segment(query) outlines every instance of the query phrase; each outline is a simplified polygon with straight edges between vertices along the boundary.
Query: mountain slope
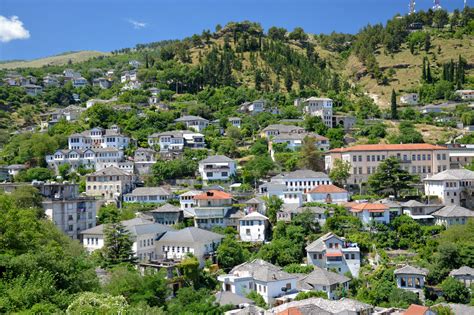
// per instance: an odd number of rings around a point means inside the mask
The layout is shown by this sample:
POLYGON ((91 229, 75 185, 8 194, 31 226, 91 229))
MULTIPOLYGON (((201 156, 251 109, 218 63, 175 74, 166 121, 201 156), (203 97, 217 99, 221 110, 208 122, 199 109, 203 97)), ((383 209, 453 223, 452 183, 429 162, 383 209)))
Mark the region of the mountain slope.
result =
POLYGON ((0 63, 0 69, 30 68, 37 68, 45 66, 51 66, 64 65, 70 62, 77 63, 85 61, 95 57, 104 56, 108 55, 108 53, 101 52, 97 51, 76 51, 78 52, 73 52, 42 58, 26 61, 15 61, 0 63))

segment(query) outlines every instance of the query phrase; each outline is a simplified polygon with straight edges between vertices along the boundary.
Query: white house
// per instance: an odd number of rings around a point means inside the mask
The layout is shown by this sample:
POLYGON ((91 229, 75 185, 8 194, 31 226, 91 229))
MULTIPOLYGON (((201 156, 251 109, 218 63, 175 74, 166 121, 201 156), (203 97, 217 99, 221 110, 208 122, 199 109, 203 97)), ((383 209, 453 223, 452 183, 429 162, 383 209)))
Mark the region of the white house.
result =
POLYGON ((43 90, 42 86, 31 84, 27 84, 22 86, 25 90, 26 94, 30 96, 36 96, 42 93, 43 91, 43 90))
POLYGON ((239 112, 245 113, 249 113, 253 115, 260 113, 265 111, 266 104, 266 100, 256 100, 252 102, 246 102, 240 105, 239 112))
POLYGON ((76 170, 81 167, 98 171, 108 167, 113 166, 128 172, 129 173, 133 173, 133 163, 124 161, 124 155, 123 151, 112 147, 108 148, 94 148, 83 150, 74 149, 58 150, 53 155, 46 155, 45 159, 48 167, 57 171, 62 164, 69 164, 72 170, 76 170))
POLYGON ((336 295, 340 287, 347 291, 349 287, 350 278, 340 274, 329 271, 317 266, 316 265, 311 273, 302 275, 299 277, 297 285, 299 290, 304 292, 313 291, 323 292, 327 293, 327 297, 331 300, 336 299, 341 297, 336 295))
POLYGON ((455 269, 450 272, 449 275, 462 283, 468 288, 470 288, 474 283, 474 268, 472 268, 467 266, 463 266, 458 269, 455 269))
MULTIPOLYGON (((132 249, 136 257, 141 261, 154 260, 159 258, 156 241, 166 233, 175 230, 172 227, 152 222, 152 221, 141 218, 136 218, 121 222, 131 237, 133 241, 132 249)), ((105 224, 102 224, 82 232, 82 244, 88 252, 92 252, 103 247, 105 238, 104 233, 105 224)))
POLYGON ((474 172, 466 169, 460 168, 462 169, 450 169, 436 174, 423 180, 424 185, 425 195, 430 196, 436 196, 444 205, 465 205, 470 201, 472 189, 474 189, 474 172))
POLYGON ((86 86, 88 82, 84 77, 80 76, 78 77, 74 77, 72 80, 72 86, 75 88, 81 88, 86 86))
POLYGON ((168 201, 173 196, 171 192, 166 189, 162 187, 138 187, 140 188, 135 188, 132 192, 124 195, 124 202, 141 203, 164 203, 168 201))
POLYGON ((110 148, 123 149, 128 147, 130 142, 130 138, 121 134, 119 127, 114 125, 110 129, 106 129, 99 127, 94 128, 90 130, 79 133, 73 134, 68 137, 68 149, 79 149, 102 148, 110 148))
POLYGON ((218 276, 218 280, 222 283, 222 291, 229 291, 240 296, 245 296, 251 291, 255 291, 261 295, 267 304, 273 304, 276 298, 292 293, 297 292, 297 282, 298 276, 285 272, 279 267, 260 259, 256 259, 250 262, 246 262, 233 268, 228 274, 218 276))
POLYGON ((327 127, 332 128, 333 118, 333 100, 329 98, 310 97, 304 101, 303 106, 303 112, 307 115, 320 117, 324 123, 327 127))
POLYGON ((229 117, 228 119, 230 126, 232 126, 240 129, 241 128, 241 124, 242 120, 240 117, 229 117))
POLYGON ((417 105, 419 101, 419 97, 418 93, 410 93, 408 94, 402 95, 400 98, 400 103, 406 105, 417 105))
POLYGON ((280 134, 273 137, 269 140, 269 149, 273 158, 274 154, 274 144, 286 144, 286 148, 291 149, 289 150, 295 151, 300 149, 306 137, 314 139, 314 144, 316 148, 322 151, 327 151, 330 147, 330 143, 328 138, 319 135, 315 133, 303 133, 294 133, 280 134))
POLYGON ((271 138, 278 135, 289 134, 293 134, 306 133, 305 129, 302 127, 297 126, 293 125, 279 124, 271 124, 264 128, 261 132, 261 137, 264 138, 271 138))
POLYGON ((355 216, 359 218, 364 224, 368 225, 373 222, 386 224, 390 224, 390 209, 387 205, 380 203, 357 203, 351 207, 350 212, 355 216))
POLYGON ((122 195, 131 191, 135 185, 135 176, 128 173, 113 166, 86 175, 86 194, 89 196, 103 197, 107 201, 116 202, 122 195))
POLYGON ((462 224, 466 224, 469 219, 474 219, 474 211, 460 206, 454 205, 449 205, 451 206, 446 206, 436 211, 431 214, 435 219, 435 225, 442 225, 446 227, 453 225, 462 224))
POLYGON ((160 258, 176 260, 181 260, 191 254, 195 256, 199 261, 202 268, 208 258, 213 258, 218 247, 224 237, 223 235, 201 229, 194 227, 189 227, 184 229, 174 231, 170 231, 163 235, 156 243, 157 251, 160 258))
POLYGON ((250 242, 265 242, 269 227, 269 219, 265 216, 256 211, 255 211, 248 214, 239 220, 239 233, 241 241, 250 242))
POLYGON ((204 135, 200 133, 188 131, 166 131, 168 132, 156 133, 148 136, 148 143, 151 147, 155 146, 159 146, 160 152, 182 152, 185 147, 194 148, 204 148, 205 146, 204 135))
POLYGON ((99 78, 93 79, 93 86, 96 87, 100 87, 102 89, 106 89, 110 88, 111 84, 109 80, 105 78, 101 77, 99 78))
POLYGON ((335 269, 340 274, 344 274, 349 271, 353 276, 357 277, 359 273, 361 257, 360 254, 360 249, 356 243, 352 244, 348 242, 343 238, 329 232, 313 242, 306 247, 308 264, 311 264, 326 269, 335 269))
POLYGON ((215 155, 202 160, 199 163, 199 172, 202 180, 206 182, 214 180, 218 180, 225 181, 229 180, 236 172, 236 163, 234 160, 222 155, 215 155))
POLYGON ((226 219, 232 208, 233 200, 231 194, 222 191, 214 190, 210 190, 193 197, 197 204, 194 208, 195 227, 210 229, 215 226, 219 226, 223 227, 226 226, 226 219))
POLYGON ((200 195, 204 192, 195 190, 191 190, 186 192, 179 195, 180 207, 180 209, 184 211, 186 213, 191 216, 194 216, 194 209, 197 205, 197 200, 194 199, 194 196, 200 195))
POLYGON ((422 293, 424 286, 425 278, 428 274, 428 270, 424 268, 412 267, 414 266, 406 265, 400 268, 399 268, 394 271, 398 288, 415 292, 416 293, 422 293))
POLYGON ((26 169, 27 168, 25 165, 21 164, 11 164, 13 165, 9 165, 5 168, 8 170, 8 175, 11 177, 17 176, 20 172, 21 171, 26 169))
POLYGON ((209 124, 209 120, 203 118, 198 116, 184 116, 175 120, 176 124, 180 122, 184 123, 187 129, 191 129, 196 131, 197 132, 202 132, 209 124))
POLYGON ((126 71, 122 73, 121 78, 121 83, 126 83, 131 81, 133 82, 138 80, 137 76, 137 72, 134 70, 132 71, 126 71))
POLYGON ((338 204, 347 202, 349 197, 348 192, 344 189, 331 184, 327 185, 320 185, 314 188, 306 193, 308 202, 315 202, 333 204, 338 204))

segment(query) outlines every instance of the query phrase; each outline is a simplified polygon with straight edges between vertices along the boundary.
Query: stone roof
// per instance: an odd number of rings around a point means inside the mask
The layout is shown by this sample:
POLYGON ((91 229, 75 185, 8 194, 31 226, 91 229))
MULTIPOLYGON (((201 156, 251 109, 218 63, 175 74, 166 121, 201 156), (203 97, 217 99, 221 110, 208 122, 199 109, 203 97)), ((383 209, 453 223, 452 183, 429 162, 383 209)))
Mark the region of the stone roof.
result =
POLYGON ((474 277, 474 268, 472 268, 467 266, 463 266, 458 269, 456 269, 452 270, 449 274, 451 276, 463 276, 467 275, 472 276, 474 277))
POLYGON ((331 101, 333 100, 329 98, 319 97, 310 97, 305 100, 306 102, 311 101, 331 101))
POLYGON ((395 275, 402 274, 410 274, 427 276, 428 272, 428 269, 410 266, 411 265, 405 265, 405 266, 395 270, 394 273, 395 275))
POLYGON ((223 235, 212 232, 195 227, 189 227, 184 229, 171 231, 166 233, 160 240, 161 241, 185 243, 206 242, 224 238, 223 235))
POLYGON ((265 201, 258 197, 253 197, 255 198, 252 198, 244 202, 244 204, 264 204, 265 202, 265 201))
POLYGON ((409 200, 409 201, 402 203, 401 204, 402 207, 422 207, 427 206, 427 205, 415 200, 409 200))
POLYGON ((474 217, 474 211, 457 205, 449 205, 451 206, 446 206, 432 213, 431 215, 439 217, 444 217, 448 218, 453 217, 474 217))
POLYGON ((259 220, 269 220, 268 217, 265 216, 256 211, 255 211, 246 215, 242 218, 239 220, 254 220, 252 219, 259 220))
POLYGON ((272 178, 272 180, 275 179, 301 179, 316 178, 320 178, 329 179, 328 175, 322 172, 316 172, 312 170, 304 169, 306 170, 297 170, 292 172, 281 174, 282 176, 281 177, 277 177, 278 175, 272 178))
POLYGON ((188 116, 183 116, 177 119, 175 119, 175 122, 179 122, 194 121, 196 120, 201 121, 208 121, 208 120, 199 116, 186 115, 188 116))
POLYGON ((138 187, 140 188, 136 188, 130 193, 126 194, 126 196, 142 196, 159 195, 170 196, 171 192, 167 190, 162 187, 138 187))
POLYGON ((302 127, 297 126, 293 125, 277 124, 271 124, 262 130, 263 132, 271 130, 278 130, 278 132, 283 133, 288 133, 296 131, 302 131, 306 130, 302 127))
POLYGON ((168 213, 181 212, 182 210, 178 207, 175 206, 168 203, 165 203, 165 204, 157 208, 150 211, 150 213, 168 213))
MULTIPOLYGON (((311 313, 306 312, 305 314, 310 314, 314 315, 319 314, 347 314, 358 313, 364 311, 374 309, 371 305, 367 304, 351 299, 345 298, 338 300, 329 300, 322 298, 310 298, 304 300, 298 301, 294 301, 277 306, 268 310, 266 314, 283 314, 287 310, 293 308, 300 309, 306 306, 314 306, 318 308, 323 310, 323 312, 316 311, 311 313)), ((318 310, 315 307, 314 310, 318 310)))
POLYGON ((235 162, 234 160, 230 158, 223 155, 216 155, 212 156, 209 156, 209 157, 202 160, 198 163, 224 163, 235 162))
POLYGON ((125 172, 114 166, 111 166, 104 169, 88 174, 87 176, 133 176, 125 172))
MULTIPOLYGON (((154 233, 159 234, 170 231, 174 231, 174 228, 168 226, 153 222, 149 220, 142 218, 134 218, 134 219, 122 221, 121 222, 128 231, 134 236, 144 234, 150 234, 154 233)), ((90 235, 104 235, 104 228, 107 224, 102 224, 83 231, 82 230, 81 234, 90 235)))
POLYGON ((195 190, 192 190, 188 191, 184 193, 179 195, 180 196, 192 196, 199 195, 203 193, 202 191, 195 190))
POLYGON ((274 265, 261 259, 255 259, 250 262, 246 262, 233 268, 229 274, 233 274, 243 272, 247 272, 252 275, 253 279, 260 281, 268 282, 284 280, 291 279, 295 279, 298 277, 296 275, 290 274, 282 270, 281 268, 274 265))
POLYGON ((217 303, 222 306, 227 305, 233 305, 237 306, 243 304, 252 304, 256 303, 252 300, 241 296, 236 294, 229 291, 221 291, 214 294, 214 295, 216 299, 216 303, 217 303))
POLYGON ((324 235, 317 239, 307 246, 305 247, 306 251, 311 252, 315 251, 319 252, 322 251, 327 248, 326 247, 324 241, 334 236, 335 237, 339 239, 344 240, 345 239, 336 235, 331 232, 328 233, 324 234, 324 235))
POLYGON ((298 285, 302 287, 302 289, 315 289, 313 288, 320 285, 323 286, 329 286, 335 284, 342 284, 350 281, 350 278, 340 274, 328 271, 322 268, 315 266, 315 270, 308 274, 303 276, 298 279, 298 285))
POLYGON ((322 136, 315 133, 309 133, 305 132, 303 133, 285 133, 274 136, 273 141, 278 141, 278 140, 282 141, 287 140, 303 140, 307 137, 314 138, 317 140, 330 140, 326 137, 322 136))
POLYGON ((424 181, 432 181, 453 180, 474 180, 474 172, 466 169, 450 169, 436 174, 428 178, 424 179, 424 181))

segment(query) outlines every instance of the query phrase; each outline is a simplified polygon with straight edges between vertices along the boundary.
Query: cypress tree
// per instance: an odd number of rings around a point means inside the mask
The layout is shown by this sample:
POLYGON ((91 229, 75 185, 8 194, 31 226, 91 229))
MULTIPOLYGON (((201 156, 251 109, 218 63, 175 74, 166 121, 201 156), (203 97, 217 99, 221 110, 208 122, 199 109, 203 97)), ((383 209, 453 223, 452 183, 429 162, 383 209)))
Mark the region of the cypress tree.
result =
POLYGON ((119 264, 124 263, 132 263, 136 262, 136 258, 134 253, 132 249, 133 243, 129 232, 125 228, 123 224, 119 222, 106 225, 104 231, 104 246, 102 250, 103 258, 103 263, 104 267, 112 267, 119 264))
POLYGON ((424 57, 423 60, 422 78, 423 81, 426 81, 427 80, 426 71, 426 57, 424 57))
POLYGON ((430 65, 429 61, 427 61, 426 68, 426 80, 428 83, 432 83, 432 77, 431 72, 430 65))
POLYGON ((396 94, 394 90, 395 89, 392 89, 391 100, 391 118, 394 120, 398 119, 397 102, 396 98, 396 94))

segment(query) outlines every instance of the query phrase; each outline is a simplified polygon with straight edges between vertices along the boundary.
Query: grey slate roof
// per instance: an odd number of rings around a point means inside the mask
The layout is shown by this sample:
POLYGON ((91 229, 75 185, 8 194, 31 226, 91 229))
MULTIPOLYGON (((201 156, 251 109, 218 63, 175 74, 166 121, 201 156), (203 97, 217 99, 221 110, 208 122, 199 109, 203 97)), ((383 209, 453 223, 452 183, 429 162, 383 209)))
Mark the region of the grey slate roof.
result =
POLYGON ((395 270, 394 273, 395 275, 402 274, 407 274, 422 275, 427 276, 428 272, 428 269, 410 266, 411 265, 407 265, 405 266, 395 270))
POLYGON ((342 284, 350 281, 350 278, 333 272, 328 271, 322 268, 315 266, 315 270, 309 274, 301 276, 298 280, 298 285, 305 289, 312 289, 317 286, 329 286, 335 284, 342 284))
POLYGON ((234 162, 234 160, 230 158, 223 155, 212 155, 214 156, 209 156, 209 157, 202 160, 198 163, 223 163, 234 162))
POLYGON ((252 198, 244 202, 244 204, 264 204, 265 202, 265 201, 258 197, 253 197, 255 198, 252 198))
POLYGON ((297 170, 289 173, 283 174, 282 179, 293 179, 318 178, 325 178, 329 179, 328 175, 322 172, 317 172, 310 170, 305 169, 307 170, 297 170))
POLYGON ((87 176, 131 176, 131 175, 125 172, 114 166, 111 166, 104 169, 88 174, 87 176))
POLYGON ((167 196, 171 195, 171 192, 161 187, 138 187, 140 188, 136 188, 130 193, 125 195, 128 196, 140 196, 159 195, 167 196))
POLYGON ((225 305, 232 305, 237 306, 243 304, 252 304, 256 303, 252 300, 241 296, 236 294, 229 291, 221 291, 214 294, 214 295, 216 299, 216 303, 217 303, 222 306, 225 305))
POLYGON ((467 266, 463 266, 458 269, 456 269, 452 270, 449 274, 451 276, 464 276, 468 275, 472 277, 474 277, 474 268, 472 268, 467 266))
MULTIPOLYGON (((174 231, 174 228, 165 225, 159 224, 143 218, 135 218, 130 220, 126 220, 121 222, 130 233, 135 236, 143 234, 149 234, 154 233, 159 234, 170 231, 174 231)), ((82 231, 81 234, 92 235, 104 235, 104 230, 105 224, 101 224, 92 228, 82 231)))
POLYGON ((404 207, 423 207, 427 205, 425 204, 424 204, 415 200, 410 200, 408 201, 400 204, 404 207))
POLYGON ((290 274, 284 271, 280 268, 270 263, 260 259, 256 259, 250 262, 246 262, 233 268, 230 273, 233 274, 240 271, 240 272, 245 271, 250 273, 255 280, 267 282, 277 281, 281 280, 294 279, 298 277, 296 275, 290 274))
POLYGON ((178 207, 175 206, 168 203, 165 203, 165 204, 157 208, 150 211, 152 213, 168 213, 181 212, 182 210, 178 207))
POLYGON ((281 133, 289 133, 295 131, 301 131, 305 130, 304 128, 297 126, 293 125, 277 124, 272 124, 263 129, 264 133, 266 131, 273 130, 277 130, 281 133))
POLYGON ((424 179, 424 181, 443 180, 474 180, 474 172, 466 169, 450 169, 436 174, 428 178, 424 179))
POLYGON ((175 119, 175 122, 179 122, 194 121, 198 120, 199 121, 208 121, 208 120, 203 118, 199 116, 198 116, 186 115, 188 116, 183 116, 177 119, 175 119))
POLYGON ((306 251, 311 252, 315 252, 313 251, 319 252, 325 249, 326 247, 324 241, 334 236, 340 239, 344 239, 336 235, 331 232, 325 234, 307 246, 305 247, 306 251))
POLYGON ((351 314, 365 311, 373 309, 372 305, 367 304, 354 300, 346 298, 341 299, 336 301, 334 300, 329 300, 322 298, 311 298, 299 301, 294 301, 280 305, 276 307, 269 309, 265 314, 280 314, 291 308, 307 310, 306 306, 313 306, 318 307, 316 308, 312 307, 313 312, 306 312, 305 314, 317 315, 322 314, 351 314), (319 312, 317 308, 318 308, 324 310, 319 312))
POLYGON ((433 212, 432 214, 433 216, 450 218, 451 217, 474 217, 474 211, 457 205, 452 205, 450 206, 446 206, 437 211, 433 212))
POLYGON ((184 229, 167 232, 160 240, 161 241, 178 242, 183 243, 206 242, 224 238, 223 235, 212 232, 194 227, 189 227, 184 229))

